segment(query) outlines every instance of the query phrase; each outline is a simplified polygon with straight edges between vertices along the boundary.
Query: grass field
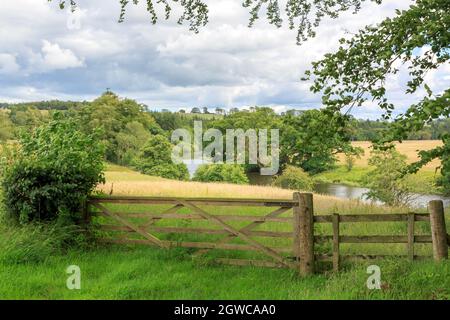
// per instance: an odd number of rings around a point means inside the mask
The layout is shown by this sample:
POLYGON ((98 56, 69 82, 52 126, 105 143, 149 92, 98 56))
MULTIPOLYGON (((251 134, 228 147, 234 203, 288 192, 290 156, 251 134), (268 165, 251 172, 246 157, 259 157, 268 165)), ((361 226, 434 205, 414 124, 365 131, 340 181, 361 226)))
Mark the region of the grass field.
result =
MULTIPOLYGON (((344 269, 337 274, 330 272, 330 265, 321 265, 319 274, 303 279, 290 270, 249 267, 237 267, 217 265, 209 259, 219 255, 219 251, 214 251, 202 258, 192 258, 193 249, 175 249, 165 250, 133 245, 98 245, 88 250, 74 249, 67 252, 56 252, 40 249, 46 242, 25 230, 20 237, 14 236, 15 232, 8 232, 0 229, 0 298, 9 299, 245 299, 450 299, 450 265, 448 261, 438 264, 430 260, 411 262, 401 259, 373 261, 361 263, 344 264, 344 269), (67 290, 65 269, 70 265, 77 265, 81 267, 82 290, 67 290), (382 274, 382 290, 370 290, 366 288, 367 268, 371 264, 379 264, 382 274), (27 256, 31 252, 16 251, 31 242, 36 252, 29 261, 16 258, 27 256)), ((99 186, 100 190, 118 195, 200 196, 284 198, 292 198, 292 191, 277 188, 173 181, 143 175, 118 166, 108 166, 106 185, 99 186)), ((374 206, 354 201, 347 201, 331 197, 315 195, 314 201, 316 214, 323 214, 335 212, 350 213, 399 212, 400 209, 374 206)), ((343 226, 342 234, 405 234, 406 226, 402 223, 387 223, 369 224, 362 223, 343 226)), ((405 245, 347 245, 342 246, 343 253, 357 252, 390 254, 405 253, 405 245)), ((231 211, 236 214, 263 215, 271 208, 235 208, 231 211)), ((289 230, 290 226, 286 225, 277 226, 273 223, 263 225, 264 230, 289 230)), ((285 246, 291 244, 285 239, 268 239, 272 246, 285 246)), ((318 225, 315 234, 330 234, 331 230, 326 225, 318 225)), ((427 223, 417 224, 417 234, 429 233, 427 223)), ((430 245, 417 245, 418 253, 431 254, 430 245)), ((232 257, 244 255, 248 253, 220 252, 221 256, 232 257)), ((231 213, 230 209, 220 207, 209 210, 215 213, 231 213)), ((327 244, 318 246, 319 251, 327 252, 331 247, 327 244)), ((160 205, 152 208, 157 213, 167 208, 160 205)), ((124 206, 123 210, 145 210, 140 206, 132 208, 124 206)), ((201 240, 201 235, 187 235, 192 240, 201 240)), ((172 240, 181 239, 174 235, 165 235, 172 240)), ((202 226, 202 221, 191 226, 202 226)), ((179 221, 185 226, 186 221, 179 221)))
MULTIPOLYGON (((339 163, 336 168, 319 174, 314 176, 316 181, 331 183, 342 183, 355 186, 364 186, 363 179, 366 174, 372 169, 368 164, 368 160, 370 157, 371 147, 371 143, 367 141, 357 141, 352 143, 353 146, 360 147, 365 151, 361 158, 355 160, 355 164, 350 172, 344 165, 345 156, 341 155, 338 156, 339 163)), ((436 185, 436 179, 440 176, 440 172, 436 170, 440 164, 439 160, 435 159, 413 175, 410 181, 412 182, 411 188, 414 192, 421 193, 427 193, 442 194, 443 190, 436 185)), ((428 150, 436 147, 442 145, 442 141, 438 140, 409 140, 402 143, 396 143, 396 149, 407 157, 407 162, 410 163, 417 161, 419 159, 417 153, 420 150, 428 150)))

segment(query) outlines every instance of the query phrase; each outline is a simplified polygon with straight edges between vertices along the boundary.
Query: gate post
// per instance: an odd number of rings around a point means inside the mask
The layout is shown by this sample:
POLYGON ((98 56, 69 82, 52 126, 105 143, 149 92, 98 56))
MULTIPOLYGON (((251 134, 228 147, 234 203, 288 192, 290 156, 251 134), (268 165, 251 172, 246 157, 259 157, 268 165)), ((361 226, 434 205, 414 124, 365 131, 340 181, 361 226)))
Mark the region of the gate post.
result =
POLYGON ((81 211, 83 223, 87 229, 91 221, 91 218, 89 210, 89 198, 85 198, 83 201, 81 211))
POLYGON ((430 224, 432 237, 433 253, 434 258, 437 262, 448 258, 448 252, 447 235, 445 223, 445 218, 443 205, 443 201, 439 200, 434 200, 429 202, 428 207, 429 212, 430 216, 430 224))
POLYGON ((315 262, 314 259, 314 252, 313 209, 313 197, 312 193, 299 193, 297 192, 293 194, 293 199, 298 202, 298 206, 293 207, 294 225, 294 254, 297 259, 299 259, 299 270, 302 275, 309 275, 314 273, 315 262))

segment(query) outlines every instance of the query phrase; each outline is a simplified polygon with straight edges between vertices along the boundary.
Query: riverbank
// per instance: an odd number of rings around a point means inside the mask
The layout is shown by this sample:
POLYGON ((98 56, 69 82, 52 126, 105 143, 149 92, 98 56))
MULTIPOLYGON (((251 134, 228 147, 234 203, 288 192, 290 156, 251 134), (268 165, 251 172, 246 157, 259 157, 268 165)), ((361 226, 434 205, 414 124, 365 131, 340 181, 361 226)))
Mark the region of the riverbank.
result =
MULTIPOLYGON (((364 178, 371 169, 369 166, 362 167, 355 167, 348 171, 346 167, 342 165, 335 167, 337 168, 312 176, 317 183, 336 183, 359 187, 365 187, 364 178)), ((444 195, 444 190, 440 187, 436 185, 436 181, 440 174, 429 168, 424 168, 410 177, 410 183, 411 191, 415 193, 428 194, 444 195)))

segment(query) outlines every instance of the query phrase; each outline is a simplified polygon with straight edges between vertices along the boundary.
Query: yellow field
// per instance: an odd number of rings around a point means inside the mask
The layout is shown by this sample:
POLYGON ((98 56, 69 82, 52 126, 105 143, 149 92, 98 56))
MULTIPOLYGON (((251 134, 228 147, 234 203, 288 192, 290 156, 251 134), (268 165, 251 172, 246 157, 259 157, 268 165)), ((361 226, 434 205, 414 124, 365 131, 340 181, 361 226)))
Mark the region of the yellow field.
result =
MULTIPOLYGON (((396 143, 396 149, 402 154, 406 155, 409 163, 416 161, 419 159, 417 154, 419 150, 429 150, 438 146, 442 145, 442 140, 409 140, 401 143, 396 143)), ((371 142, 367 141, 356 141, 351 143, 354 146, 360 147, 364 149, 364 154, 360 159, 356 159, 355 166, 364 167, 368 165, 368 160, 370 156, 371 148, 371 142)), ((424 169, 434 170, 440 164, 439 160, 434 160, 425 166, 424 169)), ((344 156, 340 154, 339 159, 341 162, 344 160, 344 156)))

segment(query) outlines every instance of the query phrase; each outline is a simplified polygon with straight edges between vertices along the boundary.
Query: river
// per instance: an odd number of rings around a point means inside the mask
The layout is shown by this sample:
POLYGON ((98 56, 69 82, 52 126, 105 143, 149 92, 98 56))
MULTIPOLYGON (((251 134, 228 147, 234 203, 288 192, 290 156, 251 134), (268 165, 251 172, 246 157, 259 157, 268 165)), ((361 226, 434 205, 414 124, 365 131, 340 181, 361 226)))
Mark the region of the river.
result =
MULTIPOLYGON (((367 199, 365 195, 369 190, 368 188, 349 186, 344 184, 330 183, 320 183, 315 185, 314 191, 317 193, 335 196, 339 198, 352 199, 358 199, 369 202, 382 203, 379 201, 375 201, 367 199)), ((434 200, 443 200, 444 204, 444 208, 450 206, 450 197, 445 197, 440 195, 428 194, 412 194, 412 199, 410 205, 413 207, 426 207, 429 201, 434 200)))
MULTIPOLYGON (((369 199, 364 195, 370 190, 368 188, 351 186, 337 183, 317 183, 314 188, 314 192, 319 194, 330 195, 340 198, 347 199, 358 199, 367 202, 381 204, 383 202, 369 199)), ((450 206, 450 197, 445 197, 440 195, 430 194, 412 194, 412 197, 410 205, 417 208, 425 208, 430 200, 443 200, 445 208, 450 206)), ((257 173, 249 173, 249 179, 251 184, 260 185, 270 185, 273 177, 266 176, 262 176, 257 173)))

